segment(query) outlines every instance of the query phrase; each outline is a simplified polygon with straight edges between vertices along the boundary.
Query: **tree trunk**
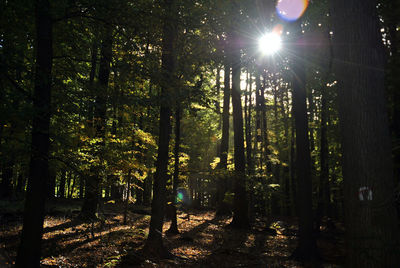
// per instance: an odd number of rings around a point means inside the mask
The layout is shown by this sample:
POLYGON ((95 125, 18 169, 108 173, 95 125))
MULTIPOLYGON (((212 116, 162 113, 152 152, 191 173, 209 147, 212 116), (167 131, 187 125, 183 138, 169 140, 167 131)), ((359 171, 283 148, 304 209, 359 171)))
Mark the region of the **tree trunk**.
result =
POLYGON ((265 94, 266 86, 266 78, 263 74, 264 79, 263 80, 263 86, 261 87, 260 94, 260 98, 261 120, 261 132, 263 148, 264 152, 261 158, 261 159, 265 160, 263 162, 266 166, 266 167, 265 171, 267 175, 272 170, 270 158, 269 139, 268 134, 268 130, 267 111, 265 94))
POLYGON ((179 182, 179 159, 180 137, 180 128, 181 114, 181 110, 179 102, 178 101, 176 105, 175 118, 175 139, 174 158, 175 156, 174 163, 173 188, 173 209, 175 209, 175 213, 173 213, 173 216, 171 220, 171 225, 168 231, 168 232, 177 234, 178 233, 179 233, 177 222, 176 204, 177 194, 177 190, 179 182))
POLYGON ((98 51, 98 41, 96 38, 93 42, 91 52, 91 68, 89 76, 89 84, 88 88, 89 92, 88 111, 88 119, 87 121, 90 128, 94 128, 94 124, 93 120, 94 114, 94 89, 94 81, 96 74, 97 65, 98 51))
POLYGON ((23 228, 21 236, 21 241, 18 250, 16 262, 16 267, 27 268, 40 266, 41 244, 45 207, 46 189, 49 173, 48 167, 49 145, 50 147, 49 132, 51 111, 50 107, 51 99, 51 81, 52 59, 52 22, 50 4, 48 0, 35 0, 35 7, 36 35, 37 41, 36 52, 35 77, 35 82, 33 100, 33 108, 35 112, 33 116, 32 131, 31 156, 30 161, 28 187, 24 212, 23 228))
POLYGON ((164 246, 162 236, 162 231, 165 207, 166 203, 166 192, 167 172, 170 134, 170 125, 171 107, 173 92, 174 76, 175 64, 174 45, 177 33, 176 17, 177 13, 175 0, 164 0, 165 9, 163 33, 162 48, 162 72, 163 78, 161 88, 161 98, 162 100, 160 110, 159 132, 158 151, 153 189, 153 194, 151 218, 149 230, 149 234, 143 250, 160 257, 168 257, 171 255, 164 246))
MULTIPOLYGON (((218 129, 221 129, 222 125, 221 116, 221 109, 220 98, 221 84, 220 80, 221 78, 220 74, 221 68, 219 64, 217 65, 216 76, 216 106, 215 104, 218 116, 219 115, 218 125, 218 129)), ((217 148, 217 155, 221 154, 219 152, 219 150, 221 149, 217 148)))
POLYGON ((223 108, 222 136, 220 152, 220 168, 225 169, 227 168, 227 161, 229 145, 229 120, 230 94, 230 73, 231 73, 228 54, 227 56, 228 44, 225 47, 225 57, 224 80, 224 89, 223 108))
POLYGON ((123 219, 123 224, 125 225, 127 224, 128 212, 130 196, 131 180, 133 179, 131 178, 132 170, 129 170, 128 174, 126 178, 127 182, 126 195, 125 197, 123 219))
POLYGON ((76 183, 76 179, 77 181, 76 174, 75 176, 71 176, 72 181, 72 185, 70 185, 69 193, 68 194, 68 198, 71 199, 73 195, 74 190, 76 183))
POLYGON ((247 85, 247 89, 245 95, 245 114, 246 146, 247 174, 249 175, 253 174, 253 170, 252 151, 252 142, 251 123, 252 101, 251 97, 252 93, 252 77, 250 72, 248 72, 247 85))
POLYGON ((65 171, 61 173, 60 182, 58 192, 58 197, 63 198, 65 197, 65 187, 67 175, 67 172, 65 171))
MULTIPOLYGON (((222 123, 222 136, 220 150, 220 159, 219 168, 224 171, 228 170, 227 169, 227 165, 229 145, 229 140, 230 108, 231 89, 230 88, 230 79, 231 73, 230 60, 228 55, 229 51, 229 40, 227 39, 225 43, 225 50, 224 81, 224 89, 222 123)), ((222 173, 217 179, 217 214, 223 211, 223 202, 226 190, 225 183, 226 185, 226 174, 222 173)))
MULTIPOLYGON (((272 215, 281 215, 282 211, 282 205, 281 207, 280 197, 283 192, 282 190, 284 186, 283 182, 281 180, 281 171, 282 165, 276 164, 272 164, 272 175, 273 173, 272 182, 274 184, 278 184, 279 188, 274 189, 271 196, 271 207, 272 215)), ((274 116, 274 122, 275 120, 274 129, 275 134, 279 139, 280 133, 279 135, 278 114, 278 95, 276 83, 274 70, 270 78, 270 85, 272 89, 273 96, 274 102, 273 108, 274 116)), ((276 146, 279 152, 282 152, 282 149, 279 143, 277 141, 276 146)), ((282 153, 279 153, 278 157, 281 163, 283 162, 282 153)))
POLYGON ((232 100, 233 112, 234 134, 234 152, 235 174, 234 193, 235 191, 234 200, 234 212, 233 219, 231 223, 232 226, 240 228, 249 228, 248 207, 246 193, 245 166, 244 138, 243 131, 243 116, 241 100, 240 82, 241 68, 241 55, 240 48, 238 45, 239 36, 235 31, 232 35, 232 57, 230 62, 232 63, 232 100))
POLYGON ((7 199, 11 197, 13 192, 12 185, 13 174, 14 166, 14 158, 12 155, 9 160, 4 163, 1 179, 2 177, 2 180, 0 186, 0 199, 7 199))
POLYGON ((84 176, 80 176, 79 183, 79 199, 81 199, 81 201, 84 197, 85 180, 83 177, 84 176))
POLYGON ((330 199, 329 170, 328 151, 327 126, 327 109, 326 96, 325 89, 323 89, 321 100, 321 125, 320 129, 321 133, 320 140, 320 162, 321 170, 320 174, 319 193, 318 199, 317 218, 316 229, 319 230, 321 225, 321 220, 324 215, 329 217, 328 212, 330 203, 330 199))
POLYGON ((291 201, 292 199, 291 205, 292 203, 292 214, 296 216, 297 206, 297 191, 296 170, 296 163, 295 136, 295 130, 293 116, 290 120, 291 129, 290 132, 290 151, 289 153, 290 157, 289 161, 290 169, 289 168, 290 174, 291 194, 292 196, 291 201))
POLYGON ((143 205, 148 206, 151 204, 152 188, 153 181, 152 179, 153 175, 152 174, 148 174, 148 176, 144 179, 143 190, 143 205))
MULTIPOLYGON (((332 216, 331 213, 330 188, 329 173, 329 154, 328 131, 327 133, 329 122, 329 109, 327 101, 327 92, 328 88, 324 85, 322 85, 321 92, 321 106, 320 139, 320 176, 317 211, 316 230, 319 231, 321 224, 323 215, 330 217, 332 216)), ((333 63, 332 54, 332 46, 330 41, 330 57, 326 77, 323 81, 324 84, 328 79, 331 74, 332 70, 332 61, 333 63)), ((329 35, 328 38, 331 40, 329 35)))
POLYGON ((262 168, 262 145, 260 147, 259 143, 262 141, 261 130, 261 115, 262 109, 261 90, 262 92, 260 76, 261 76, 261 68, 260 66, 256 66, 256 109, 255 107, 256 113, 256 133, 255 148, 254 152, 256 160, 258 165, 258 169, 261 170, 262 168))
POLYGON ((398 220, 394 200, 394 188, 393 168, 391 156, 391 147, 386 110, 384 79, 385 56, 382 44, 382 39, 379 20, 376 7, 378 3, 374 0, 366 0, 361 2, 356 0, 337 0, 332 2, 332 11, 335 30, 334 39, 335 70, 338 79, 339 95, 339 115, 342 135, 345 215, 347 252, 347 267, 400 267, 399 251, 398 220))
POLYGON ((66 192, 66 198, 70 198, 69 197, 71 190, 71 183, 73 179, 73 175, 72 172, 69 172, 69 175, 66 182, 66 187, 67 185, 66 192))
MULTIPOLYGON (((290 158, 291 149, 289 137, 289 120, 288 113, 290 112, 286 112, 285 104, 284 99, 284 93, 283 88, 281 89, 280 100, 281 112, 283 120, 284 128, 284 138, 285 136, 284 146, 285 150, 284 161, 288 163, 288 166, 283 167, 283 176, 285 181, 284 184, 284 189, 285 195, 284 206, 286 216, 290 215, 291 202, 290 193, 290 178, 291 174, 290 170, 291 162, 290 164, 291 156, 290 158)), ((285 92, 287 92, 287 89, 285 89, 285 92)))
POLYGON ((25 191, 26 182, 25 175, 20 171, 18 175, 17 182, 17 186, 16 190, 17 196, 18 198, 23 196, 25 191))
POLYGON ((304 54, 301 48, 297 47, 299 55, 299 60, 293 64, 293 90, 292 95, 293 111, 292 111, 295 123, 296 141, 296 174, 298 191, 297 192, 296 203, 299 205, 297 209, 299 218, 299 242, 298 246, 293 254, 293 257, 300 260, 307 261, 314 259, 317 257, 316 241, 313 235, 313 222, 312 199, 312 187, 310 167, 311 158, 310 153, 307 110, 306 97, 306 78, 304 62, 304 54))

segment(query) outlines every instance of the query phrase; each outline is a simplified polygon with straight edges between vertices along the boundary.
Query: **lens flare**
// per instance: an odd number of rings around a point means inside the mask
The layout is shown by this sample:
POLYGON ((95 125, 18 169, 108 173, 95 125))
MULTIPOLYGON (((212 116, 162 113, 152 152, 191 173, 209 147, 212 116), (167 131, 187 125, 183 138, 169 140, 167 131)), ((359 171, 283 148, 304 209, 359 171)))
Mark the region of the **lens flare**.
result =
POLYGON ((178 203, 182 202, 184 197, 183 194, 184 193, 179 192, 178 191, 177 196, 176 200, 177 198, 177 203, 178 203))
POLYGON ((281 40, 280 35, 274 32, 270 32, 270 33, 265 34, 259 39, 258 43, 260 52, 265 55, 272 55, 278 51, 281 47, 281 40))
POLYGON ((278 0, 276 7, 277 12, 279 16, 283 19, 287 21, 294 21, 300 18, 304 13, 307 8, 308 4, 308 0, 278 0))

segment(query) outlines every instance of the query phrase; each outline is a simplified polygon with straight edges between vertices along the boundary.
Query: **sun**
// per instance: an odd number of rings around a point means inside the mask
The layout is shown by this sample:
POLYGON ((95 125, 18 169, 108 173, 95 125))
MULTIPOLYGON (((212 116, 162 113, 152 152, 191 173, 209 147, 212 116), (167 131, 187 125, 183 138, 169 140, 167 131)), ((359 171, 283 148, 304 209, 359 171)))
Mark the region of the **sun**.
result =
POLYGON ((259 39, 258 43, 260 52, 264 55, 272 55, 279 51, 280 50, 282 45, 280 36, 276 33, 272 32, 270 33, 265 34, 259 39))

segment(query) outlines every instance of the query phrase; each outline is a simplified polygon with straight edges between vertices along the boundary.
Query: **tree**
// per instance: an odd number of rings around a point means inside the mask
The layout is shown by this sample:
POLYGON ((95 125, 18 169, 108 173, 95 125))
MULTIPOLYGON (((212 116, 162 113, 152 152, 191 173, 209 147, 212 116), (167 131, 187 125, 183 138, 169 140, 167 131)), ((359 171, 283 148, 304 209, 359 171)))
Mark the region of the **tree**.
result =
MULTIPOLYGON (((249 227, 248 208, 246 193, 246 165, 244 147, 243 122, 243 115, 241 101, 240 81, 241 69, 241 56, 239 36, 237 29, 233 29, 231 36, 232 43, 231 46, 232 51, 231 55, 232 71, 232 100, 233 112, 234 134, 234 156, 235 170, 234 193, 235 191, 234 200, 234 212, 233 219, 231 223, 232 226, 241 228, 245 228, 249 227)), ((238 8, 238 2, 233 2, 234 8, 238 8)))
MULTIPOLYGON (((217 167, 222 170, 227 171, 228 160, 229 142, 229 129, 230 111, 231 87, 230 89, 231 67, 229 53, 229 41, 225 39, 225 45, 224 52, 225 56, 224 61, 224 80, 223 101, 222 124, 222 133, 221 144, 219 153, 220 161, 217 167)), ((217 179, 217 205, 217 213, 224 212, 223 205, 224 196, 227 189, 226 182, 227 178, 220 174, 217 179)))
POLYGON ((338 80, 339 94, 339 112, 342 135, 346 236, 348 252, 347 267, 399 267, 398 225, 394 201, 394 187, 393 168, 391 156, 391 146, 386 112, 384 86, 384 74, 385 60, 377 8, 377 1, 338 0, 332 2, 332 10, 334 30, 333 44, 334 48, 334 70, 338 80))
MULTIPOLYGON (((295 166, 297 182, 297 195, 299 223, 299 243, 293 255, 297 259, 308 261, 316 258, 317 253, 316 242, 313 233, 312 191, 311 172, 311 161, 308 130, 308 122, 306 98, 306 81, 304 52, 302 48, 296 47, 299 56, 296 62, 293 63, 292 102, 293 107, 292 112, 295 123, 296 143, 296 161, 295 166)), ((300 31, 300 24, 297 30, 300 31)), ((297 37, 301 38, 300 33, 297 37)))
POLYGON ((227 164, 229 144, 229 118, 230 96, 231 96, 230 91, 230 78, 231 70, 228 53, 229 53, 229 44, 227 39, 225 45, 225 51, 224 74, 224 81, 223 102, 222 125, 222 136, 220 154, 220 167, 225 169, 227 168, 227 164))
POLYGON ((25 204, 23 226, 20 245, 19 245, 16 263, 16 267, 40 267, 40 262, 41 242, 43 230, 43 225, 45 209, 46 187, 49 175, 48 161, 50 141, 49 136, 50 120, 51 112, 50 108, 52 75, 52 21, 50 4, 48 0, 35 0, 35 13, 37 48, 35 71, 35 82, 33 101, 34 113, 32 127, 31 157, 30 161, 28 187, 25 204))
POLYGON ((173 192, 172 190, 174 200, 172 200, 174 207, 173 205, 174 212, 172 216, 171 223, 171 225, 168 231, 172 233, 179 233, 177 222, 177 216, 175 203, 177 196, 177 191, 179 184, 179 155, 181 139, 181 132, 180 128, 181 118, 181 109, 180 104, 178 101, 176 104, 175 110, 176 108, 175 115, 175 134, 174 157, 174 162, 173 187, 173 192))
POLYGON ((166 201, 166 191, 167 173, 170 133, 170 129, 171 125, 170 121, 172 101, 175 64, 174 45, 177 33, 176 24, 177 7, 175 0, 164 0, 164 6, 165 10, 162 46, 162 64, 161 69, 162 73, 161 100, 159 127, 159 131, 158 152, 156 166, 156 172, 154 178, 151 218, 148 237, 145 244, 144 250, 155 254, 162 257, 168 257, 170 255, 164 247, 162 237, 162 231, 166 201))

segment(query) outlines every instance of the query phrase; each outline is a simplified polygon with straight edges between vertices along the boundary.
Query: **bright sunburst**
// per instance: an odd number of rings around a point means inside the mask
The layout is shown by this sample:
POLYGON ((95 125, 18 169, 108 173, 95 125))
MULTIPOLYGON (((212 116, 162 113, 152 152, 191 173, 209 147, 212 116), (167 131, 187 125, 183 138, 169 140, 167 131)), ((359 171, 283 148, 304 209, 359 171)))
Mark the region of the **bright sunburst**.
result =
POLYGON ((275 53, 280 50, 281 46, 281 40, 280 36, 276 33, 275 32, 271 32, 271 33, 264 34, 258 41, 259 47, 260 52, 265 55, 271 55, 275 53))

